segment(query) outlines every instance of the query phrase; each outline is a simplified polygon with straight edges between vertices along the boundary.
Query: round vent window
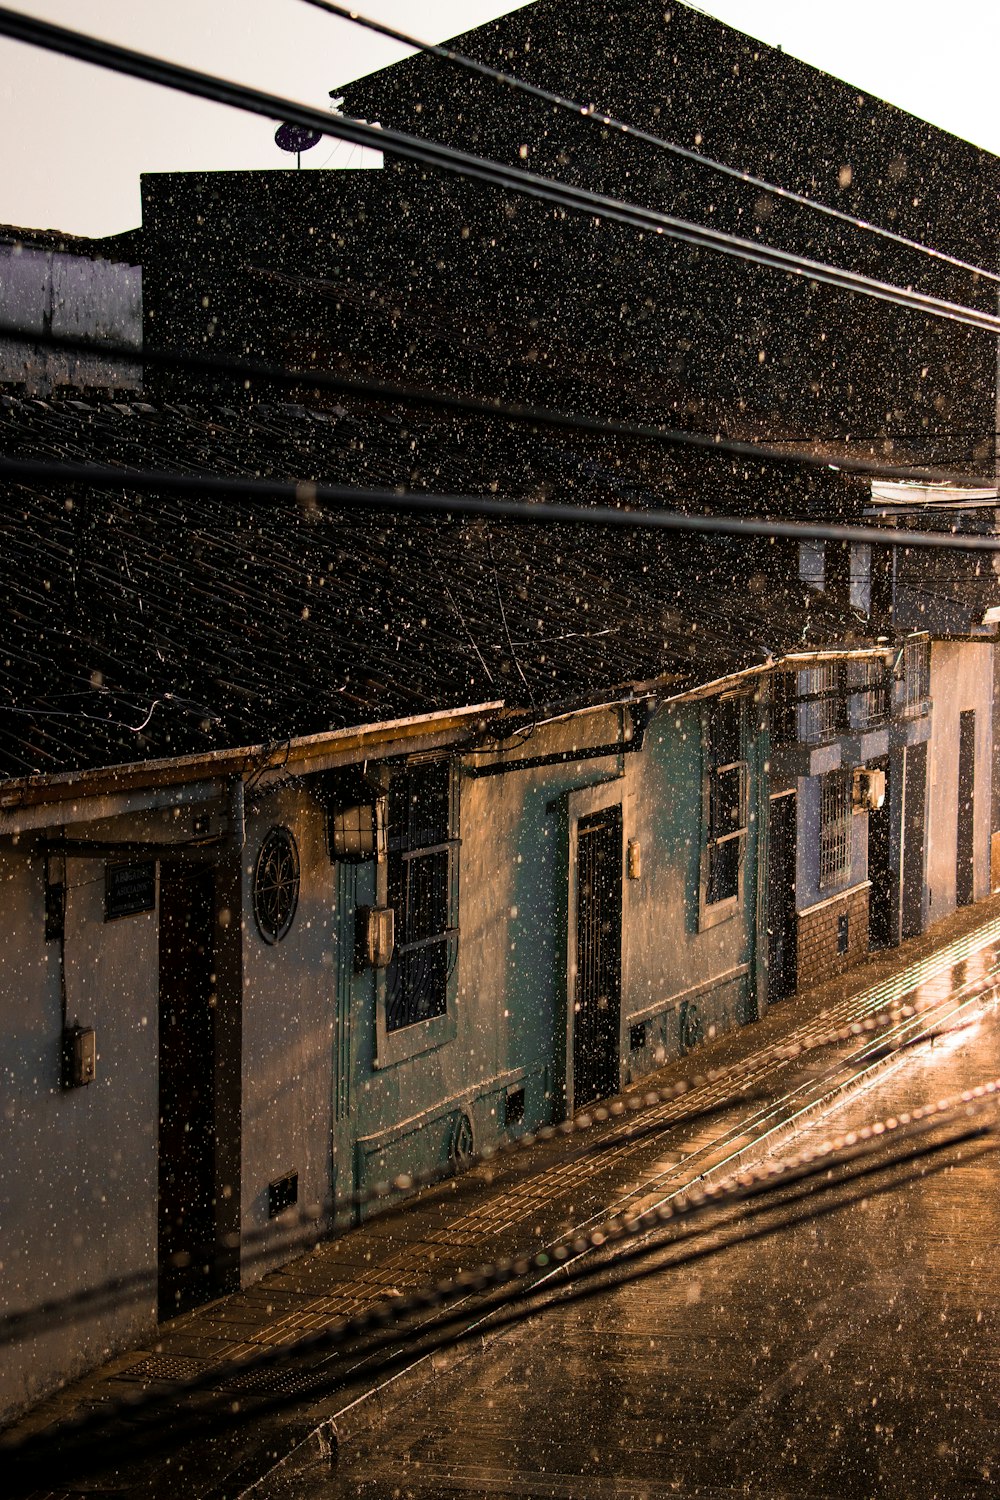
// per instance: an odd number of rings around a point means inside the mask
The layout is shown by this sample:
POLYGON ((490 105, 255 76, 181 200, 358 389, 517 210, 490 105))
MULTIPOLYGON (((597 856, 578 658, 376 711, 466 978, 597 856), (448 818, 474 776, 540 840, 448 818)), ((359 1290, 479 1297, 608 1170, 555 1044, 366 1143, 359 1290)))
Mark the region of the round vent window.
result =
POLYGON ((261 936, 269 943, 277 943, 288 933, 294 917, 299 893, 299 863, 297 847, 292 835, 287 829, 276 827, 269 832, 261 847, 254 870, 253 893, 254 914, 261 936))

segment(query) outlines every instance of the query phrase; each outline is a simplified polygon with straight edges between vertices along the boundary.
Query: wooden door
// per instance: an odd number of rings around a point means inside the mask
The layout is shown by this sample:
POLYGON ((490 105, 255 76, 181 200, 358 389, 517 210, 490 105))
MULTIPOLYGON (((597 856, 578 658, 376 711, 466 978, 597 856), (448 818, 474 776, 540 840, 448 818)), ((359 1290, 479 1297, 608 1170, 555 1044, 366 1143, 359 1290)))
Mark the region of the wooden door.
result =
POLYGON ((574 1109, 618 1091, 619 1083, 619 1039, 621 996, 621 929, 622 831, 621 808, 616 806, 579 820, 577 846, 577 972, 573 1038, 574 1109))
POLYGON ((186 1311, 215 1295, 217 1277, 214 1259, 215 1225, 215 1041, 213 977, 214 885, 211 870, 164 865, 161 872, 159 972, 159 1183, 158 1220, 159 1314, 164 1319, 186 1311))
POLYGON ((972 904, 974 897, 975 766, 975 709, 960 713, 960 727, 956 859, 956 902, 959 906, 972 904))
POLYGON ((919 934, 923 929, 923 909, 926 795, 927 781, 927 744, 919 744, 907 748, 905 754, 902 934, 903 939, 919 934))
POLYGON ((796 885, 797 817, 797 797, 793 794, 773 799, 769 804, 768 878, 768 981, 767 996, 769 1005, 780 1001, 795 992, 797 977, 797 922, 795 898, 796 885))
POLYGON ((872 769, 882 769, 886 776, 886 795, 881 809, 868 812, 868 874, 870 882, 869 933, 870 947, 883 948, 894 946, 897 940, 894 929, 891 849, 890 782, 890 760, 886 757, 872 763, 872 769))

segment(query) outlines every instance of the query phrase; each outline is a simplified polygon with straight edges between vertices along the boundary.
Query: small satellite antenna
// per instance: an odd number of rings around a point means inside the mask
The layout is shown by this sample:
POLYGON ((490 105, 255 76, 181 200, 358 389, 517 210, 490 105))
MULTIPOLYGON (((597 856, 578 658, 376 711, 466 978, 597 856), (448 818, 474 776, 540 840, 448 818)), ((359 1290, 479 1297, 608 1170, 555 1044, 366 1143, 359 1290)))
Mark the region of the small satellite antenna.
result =
POLYGON ((301 153, 315 147, 322 139, 321 132, 287 122, 279 126, 275 134, 275 142, 280 149, 286 152, 296 154, 298 168, 301 169, 301 153))

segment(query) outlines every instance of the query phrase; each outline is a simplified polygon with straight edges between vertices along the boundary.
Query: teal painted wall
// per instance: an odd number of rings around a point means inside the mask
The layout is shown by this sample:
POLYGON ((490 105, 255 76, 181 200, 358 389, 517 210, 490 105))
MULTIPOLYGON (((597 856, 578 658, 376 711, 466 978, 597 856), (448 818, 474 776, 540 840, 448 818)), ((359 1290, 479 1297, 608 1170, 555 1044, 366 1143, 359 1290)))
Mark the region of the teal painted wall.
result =
MULTIPOLYGON (((354 971, 353 912, 376 899, 375 865, 334 868, 339 954, 332 976, 339 1031, 334 1047, 334 1149, 339 1197, 396 1176, 446 1169, 459 1116, 468 1116, 477 1151, 505 1137, 504 1103, 508 1090, 524 1087, 525 1115, 513 1133, 562 1117, 566 1108, 568 907, 571 878, 571 830, 582 797, 622 802, 624 852, 630 839, 641 843, 641 878, 623 878, 623 963, 620 1078, 623 1085, 710 1036, 756 1016, 756 920, 765 745, 756 706, 747 700, 748 814, 740 898, 728 919, 706 928, 700 922, 703 826, 702 709, 697 705, 665 707, 651 721, 643 751, 490 777, 474 777, 466 760, 459 781, 461 860, 459 915, 461 937, 450 1008, 454 1020, 447 1039, 431 1044, 422 1026, 412 1027, 412 1054, 388 1066, 377 1066, 376 976, 354 971), (635 1022, 645 1023, 643 1045, 631 1047, 635 1022)), ((622 726, 618 712, 602 711, 537 730, 520 756, 615 742, 622 726)))

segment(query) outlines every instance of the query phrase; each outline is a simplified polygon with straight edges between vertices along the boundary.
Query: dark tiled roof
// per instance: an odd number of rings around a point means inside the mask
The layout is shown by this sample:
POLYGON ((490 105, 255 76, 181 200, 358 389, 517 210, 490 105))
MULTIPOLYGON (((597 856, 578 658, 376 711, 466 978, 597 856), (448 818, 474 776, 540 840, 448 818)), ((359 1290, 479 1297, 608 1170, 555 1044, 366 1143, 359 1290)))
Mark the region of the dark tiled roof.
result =
POLYGON ((142 229, 135 229, 99 238, 71 234, 55 229, 39 229, 0 224, 0 243, 28 246, 37 249, 65 253, 86 259, 107 260, 132 265, 141 264, 142 229))
MULTIPOLYGON (((0 508, 3 638, 0 662, 0 776, 53 772, 256 744, 496 699, 523 707, 587 697, 666 674, 693 685, 760 662, 793 646, 844 638, 845 621, 823 601, 781 583, 781 549, 749 543, 539 526, 300 511, 275 504, 184 501, 69 487, 55 494, 17 486, 0 508)), ((484 467, 471 439, 392 419, 267 404, 245 411, 0 397, 0 452, 180 470, 392 486, 419 466, 428 488, 453 493, 484 467)), ((508 451, 500 488, 507 493, 635 500, 612 476, 570 449, 533 438, 508 451)))

